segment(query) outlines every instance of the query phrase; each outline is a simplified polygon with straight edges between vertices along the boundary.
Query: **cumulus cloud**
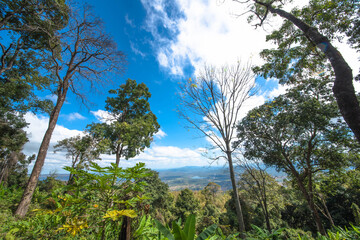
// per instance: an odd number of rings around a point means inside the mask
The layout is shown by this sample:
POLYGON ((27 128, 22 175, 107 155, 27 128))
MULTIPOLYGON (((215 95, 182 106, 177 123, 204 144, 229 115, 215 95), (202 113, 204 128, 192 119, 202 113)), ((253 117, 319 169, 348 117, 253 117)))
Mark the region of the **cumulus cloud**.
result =
MULTIPOLYGON (((38 151, 46 130, 47 130, 49 121, 49 117, 40 115, 35 115, 31 113, 26 113, 25 118, 26 122, 30 124, 24 129, 27 133, 28 139, 29 137, 29 142, 25 144, 23 152, 29 156, 34 154, 38 154, 38 151)), ((67 164, 68 160, 66 160, 64 156, 62 157, 58 154, 54 154, 53 151, 54 151, 53 147, 57 142, 66 138, 73 137, 79 135, 83 135, 83 132, 78 130, 72 130, 60 125, 56 125, 51 139, 49 148, 46 160, 44 172, 46 173, 55 169, 59 169, 63 164, 67 164)), ((31 170, 33 165, 30 165, 29 169, 31 170)))
MULTIPOLYGON (((280 16, 270 17, 270 24, 264 28, 256 28, 246 21, 247 15, 240 15, 246 12, 246 4, 240 4, 235 1, 205 1, 183 0, 172 1, 158 0, 141 0, 142 3, 147 13, 147 27, 154 38, 153 44, 156 57, 160 66, 167 70, 170 74, 183 76, 185 68, 189 65, 193 66, 196 75, 204 64, 219 66, 235 63, 237 59, 250 60, 255 65, 259 65, 264 62, 259 56, 260 51, 266 48, 277 47, 266 41, 265 36, 282 24, 283 19, 280 16)), ((346 39, 341 43, 333 43, 341 52, 354 71, 354 75, 358 73, 360 66, 359 57, 355 50, 350 48, 346 43, 346 39)), ((285 10, 290 11, 294 6, 301 7, 309 3, 307 0, 285 5, 285 10)), ((360 90, 360 83, 354 82, 355 86, 358 91, 360 90)))
POLYGON ((167 136, 167 135, 162 129, 158 129, 160 130, 154 135, 156 137, 154 138, 161 139, 167 136))
POLYGON ((94 111, 90 111, 97 119, 99 121, 103 123, 111 123, 113 118, 109 112, 104 110, 98 109, 100 110, 94 111))
POLYGON ((179 75, 183 75, 183 70, 187 64, 193 65, 196 73, 205 63, 217 66, 236 62, 239 58, 244 59, 250 59, 254 62, 260 61, 258 54, 261 50, 269 45, 265 40, 265 32, 261 29, 256 29, 248 24, 245 17, 235 17, 233 13, 233 9, 241 9, 239 4, 232 1, 226 1, 220 5, 218 1, 201 1, 181 0, 177 1, 172 10, 168 7, 166 1, 159 1, 142 0, 143 5, 147 11, 147 25, 154 37, 156 46, 156 54, 159 64, 163 67, 169 70, 172 74, 179 75), (161 34, 158 29, 159 25, 168 30, 172 34, 161 34), (174 8, 182 14, 171 14, 174 8))

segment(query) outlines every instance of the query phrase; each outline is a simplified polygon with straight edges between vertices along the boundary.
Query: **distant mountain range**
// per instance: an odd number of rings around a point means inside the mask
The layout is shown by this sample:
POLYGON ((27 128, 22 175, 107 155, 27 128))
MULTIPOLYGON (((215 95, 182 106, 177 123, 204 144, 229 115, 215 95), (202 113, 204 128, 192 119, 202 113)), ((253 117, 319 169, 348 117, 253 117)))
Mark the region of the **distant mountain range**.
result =
MULTIPOLYGON (((231 183, 229 175, 229 170, 225 167, 220 167, 208 166, 204 167, 194 166, 187 166, 185 167, 169 169, 155 169, 159 174, 161 180, 169 185, 170 190, 175 191, 181 190, 187 188, 194 190, 201 190, 210 182, 214 182, 220 185, 222 190, 225 191, 231 189, 231 183)), ((285 174, 280 172, 275 171, 275 169, 268 169, 270 174, 276 178, 281 181, 285 176, 285 174)), ((63 181, 67 181, 69 176, 68 174, 56 174, 56 179, 63 181)), ((48 174, 40 174, 40 180, 43 180, 50 175, 48 174)))

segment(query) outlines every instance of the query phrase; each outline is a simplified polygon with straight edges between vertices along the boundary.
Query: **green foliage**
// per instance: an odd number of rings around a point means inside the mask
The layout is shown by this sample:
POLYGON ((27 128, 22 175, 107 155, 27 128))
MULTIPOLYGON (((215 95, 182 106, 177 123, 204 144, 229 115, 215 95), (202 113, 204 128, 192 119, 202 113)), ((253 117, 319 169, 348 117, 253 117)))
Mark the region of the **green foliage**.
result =
POLYGON ((148 216, 144 215, 140 220, 138 228, 135 230, 133 236, 132 234, 133 239, 140 240, 145 240, 158 239, 160 240, 159 233, 159 231, 157 230, 155 221, 153 220, 151 216, 148 216))
POLYGON ((271 101, 251 111, 238 126, 238 136, 241 142, 243 142, 246 149, 246 156, 250 158, 260 158, 267 164, 275 166, 286 171, 287 173, 292 174, 290 165, 286 162, 291 161, 296 168, 303 168, 306 158, 300 156, 309 156, 305 153, 309 152, 312 167, 319 166, 326 169, 333 168, 345 167, 347 163, 347 152, 355 147, 352 134, 341 119, 337 121, 331 121, 335 118, 339 118, 339 113, 333 103, 328 101, 333 99, 329 96, 329 85, 319 80, 312 79, 308 82, 305 82, 291 89, 284 95, 278 97, 271 101), (282 145, 280 141, 286 141, 286 145, 282 145), (325 146, 332 145, 334 146, 330 149, 325 146), (286 156, 289 160, 285 160, 286 156))
POLYGON ((67 168, 72 174, 78 175, 73 184, 66 187, 66 191, 71 191, 74 195, 65 195, 66 203, 61 212, 70 212, 72 217, 87 220, 85 222, 91 230, 91 226, 98 226, 99 222, 102 222, 100 229, 99 227, 89 231, 98 236, 104 236, 107 238, 111 238, 119 234, 119 225, 124 216, 132 218, 136 216, 136 211, 140 211, 140 205, 138 205, 143 199, 140 195, 143 190, 144 182, 139 180, 151 174, 144 167, 144 163, 139 163, 134 167, 126 169, 118 168, 115 163, 108 167, 101 167, 95 163, 90 164, 90 172, 86 172, 82 170, 67 168))
POLYGON ((46 177, 46 179, 39 181, 38 185, 39 191, 44 191, 42 192, 50 193, 56 189, 58 189, 63 186, 64 186, 64 182, 61 181, 56 179, 56 173, 51 173, 50 175, 46 177))
POLYGON ((331 230, 328 230, 327 232, 327 236, 323 236, 319 235, 318 236, 314 238, 306 236, 301 236, 299 235, 298 239, 301 240, 344 240, 344 239, 348 240, 352 240, 359 239, 360 237, 360 227, 357 227, 352 225, 350 229, 346 228, 344 229, 340 227, 335 227, 331 230))
POLYGON ((268 230, 264 229, 262 229, 254 225, 252 225, 252 227, 254 231, 254 233, 249 233, 247 239, 252 240, 257 240, 255 239, 262 240, 273 240, 280 239, 280 237, 285 228, 281 228, 276 230, 272 230, 270 233, 268 230))
POLYGON ((249 218, 252 224, 261 227, 265 227, 269 230, 283 226, 283 222, 281 219, 281 211, 284 209, 285 205, 288 201, 285 197, 282 186, 269 174, 259 165, 256 166, 256 163, 248 163, 253 165, 246 166, 244 171, 240 175, 240 179, 238 183, 242 195, 249 209, 249 218), (267 226, 267 218, 268 216, 269 226, 267 226))
MULTIPOLYGON (((317 185, 318 189, 323 195, 324 200, 326 203, 328 209, 331 213, 333 221, 336 226, 350 226, 349 223, 358 224, 356 221, 357 212, 353 208, 353 204, 358 204, 360 197, 360 171, 353 169, 340 172, 339 171, 324 175, 319 175, 319 181, 317 185)), ((332 226, 328 225, 328 229, 332 226)))
MULTIPOLYGON (((144 167, 144 163, 139 163, 134 167, 126 169, 119 168, 114 164, 108 167, 101 167, 94 163, 91 164, 89 172, 68 167, 64 168, 77 175, 72 185, 65 186, 62 188, 52 189, 51 195, 44 198, 40 197, 39 202, 43 208, 33 210, 28 218, 20 221, 12 222, 4 227, 4 231, 11 232, 15 237, 20 236, 29 239, 50 238, 55 235, 59 239, 78 236, 84 237, 112 239, 117 238, 120 232, 122 222, 124 217, 135 218, 142 210, 141 203, 144 199, 141 196, 144 184, 140 179, 147 177, 150 173, 144 167)), ((36 192, 34 196, 36 203, 37 196, 36 192)))
POLYGON ((107 97, 105 109, 110 112, 110 119, 107 119, 110 123, 100 123, 88 125, 88 131, 96 138, 105 141, 107 141, 110 153, 116 154, 117 165, 121 157, 125 157, 127 159, 134 157, 144 150, 147 146, 148 148, 153 139, 153 135, 157 132, 160 127, 158 123, 155 115, 151 112, 148 100, 151 96, 145 83, 137 84, 135 80, 127 79, 126 84, 122 84, 119 89, 109 91, 110 94, 116 94, 116 97, 107 97))
POLYGON ((211 236, 214 235, 215 231, 216 231, 217 227, 216 225, 211 225, 211 226, 207 228, 195 238, 195 232, 196 218, 194 214, 190 214, 186 219, 184 228, 182 229, 179 223, 175 221, 172 222, 172 231, 171 231, 159 222, 160 221, 155 220, 157 227, 163 236, 170 240, 201 240, 210 239, 211 236))
POLYGON ((24 187, 26 184, 28 180, 28 174, 27 176, 28 168, 29 164, 35 159, 35 155, 34 155, 27 157, 25 154, 17 152, 12 152, 5 160, 5 161, 0 164, 1 174, 2 180, 4 184, 10 187, 12 186, 19 187, 24 187))
POLYGON ((281 209, 281 221, 287 228, 296 229, 301 229, 304 231, 316 232, 316 227, 314 223, 313 219, 311 215, 311 212, 308 206, 300 192, 295 189, 297 188, 291 188, 284 190, 283 195, 286 200, 284 208, 281 209))
POLYGON ((169 187, 166 183, 162 182, 159 177, 159 173, 155 171, 149 170, 153 174, 141 180, 147 184, 144 187, 144 191, 148 199, 144 199, 144 204, 149 207, 148 211, 147 211, 150 215, 163 223, 169 223, 174 220, 173 211, 173 207, 174 198, 170 192, 169 187))
MULTIPOLYGON (((230 232, 234 232, 235 228, 237 230, 238 222, 236 214, 236 210, 234 202, 234 195, 232 191, 228 191, 228 193, 231 197, 225 204, 226 212, 222 214, 221 215, 219 221, 220 224, 230 227, 230 232)), ((246 201, 245 202, 242 193, 239 197, 239 199, 241 206, 246 230, 250 230, 251 228, 250 222, 249 207, 246 201)), ((227 230, 226 233, 230 233, 227 230)))
POLYGON ((329 94, 329 84, 320 79, 309 79, 288 90, 286 94, 280 96, 251 111, 238 126, 239 143, 242 143, 245 151, 244 156, 248 159, 256 161, 262 161, 269 166, 273 166, 287 173, 296 184, 297 188, 300 190, 310 209, 319 231, 325 234, 318 212, 315 201, 316 197, 314 186, 316 177, 321 173, 326 175, 330 171, 338 172, 350 166, 354 155, 347 153, 359 150, 359 145, 354 140, 352 133, 340 117, 332 98, 329 94))
POLYGON ((0 130, 1 134, 0 139, 0 184, 3 184, 7 182, 11 172, 18 165, 19 159, 23 160, 26 157, 20 153, 24 145, 28 140, 26 133, 23 129, 27 124, 24 119, 22 114, 11 110, 8 106, 2 104, 0 99, 0 130))
MULTIPOLYGON (((255 68, 255 72, 259 73, 266 78, 278 78, 282 83, 294 82, 310 74, 326 74, 327 67, 324 52, 326 45, 317 45, 306 37, 292 22, 285 20, 279 29, 275 30, 267 36, 266 40, 271 41, 277 45, 277 49, 265 49, 259 55, 265 60, 265 64, 255 68)), ((359 48, 358 40, 360 35, 358 17, 360 13, 359 8, 359 2, 350 0, 343 1, 341 0, 330 1, 324 0, 311 0, 309 4, 300 9, 295 8, 290 12, 310 26, 318 29, 320 33, 327 37, 330 41, 336 39, 341 41, 347 35, 349 45, 358 50, 359 48)), ((257 21, 254 17, 258 18, 271 17, 265 15, 266 9, 263 5, 253 4, 252 8, 258 15, 253 15, 250 20, 257 21)), ((271 1, 271 5, 276 8, 281 8, 281 1, 271 1)))
MULTIPOLYGON (((77 136, 61 140, 54 146, 55 152, 60 151, 66 151, 66 157, 71 159, 72 163, 70 167, 78 169, 88 169, 89 165, 95 160, 100 159, 100 154, 104 152, 106 147, 104 146, 103 142, 97 142, 92 136, 88 135, 82 136, 79 135, 77 136)), ((72 182, 73 174, 70 174, 68 184, 72 182)))
POLYGON ((175 202, 175 213, 176 217, 181 219, 183 220, 187 218, 189 216, 198 212, 199 206, 199 201, 194 197, 194 193, 190 190, 189 189, 185 189, 180 192, 180 193, 175 202))
POLYGON ((49 42, 52 42, 55 32, 60 30, 65 27, 68 21, 68 15, 69 11, 65 1, 45 0, 28 1, 16 0, 13 1, 3 0, 0 3, 0 30, 3 34, 9 36, 1 38, 1 45, 3 49, 1 56, 2 62, 0 66, 0 107, 8 109, 8 111, 26 111, 32 108, 36 108, 46 112, 50 111, 52 107, 52 102, 48 100, 40 100, 34 93, 34 89, 41 90, 49 85, 51 81, 51 77, 44 64, 46 58, 48 58, 49 42))

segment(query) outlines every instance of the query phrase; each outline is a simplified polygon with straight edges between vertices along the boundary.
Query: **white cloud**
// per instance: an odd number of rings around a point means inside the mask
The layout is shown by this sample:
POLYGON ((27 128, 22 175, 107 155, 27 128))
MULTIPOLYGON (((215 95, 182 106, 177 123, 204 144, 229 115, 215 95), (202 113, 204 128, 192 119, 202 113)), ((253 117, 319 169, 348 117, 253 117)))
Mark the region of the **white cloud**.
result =
POLYGON ((136 47, 134 43, 130 41, 130 46, 132 51, 137 55, 139 55, 144 58, 146 55, 146 54, 141 51, 136 47))
MULTIPOLYGON (((199 0, 184 0, 170 1, 174 5, 170 5, 169 1, 162 0, 141 0, 142 3, 147 13, 147 27, 154 37, 154 49, 160 66, 167 70, 174 75, 179 75, 183 77, 183 69, 190 64, 195 68, 196 75, 205 63, 209 65, 218 66, 235 63, 237 59, 249 60, 256 65, 260 65, 263 61, 259 56, 260 51, 267 48, 276 47, 269 42, 265 41, 266 35, 278 27, 282 23, 283 19, 278 16, 269 16, 269 23, 264 28, 256 28, 246 21, 247 14, 239 16, 247 11, 246 4, 240 4, 235 1, 199 0), (164 34, 158 28, 166 30, 169 34, 164 34), (178 11, 182 13, 173 14, 173 11, 178 11)), ((355 76, 360 68, 359 56, 357 52, 346 44, 346 38, 342 43, 334 43, 338 48, 353 70, 355 76)), ((305 0, 285 5, 285 10, 291 10, 294 6, 301 7, 309 3, 305 0)), ((354 82, 355 88, 360 92, 360 83, 354 82)))
POLYGON ((154 135, 155 138, 160 139, 161 139, 167 136, 167 135, 162 129, 158 129, 160 130, 154 135))
MULTIPOLYGON (((27 132, 28 136, 30 142, 40 145, 46 130, 47 130, 49 122, 49 117, 44 116, 40 115, 35 115, 31 113, 26 113, 25 118, 26 122, 30 124, 24 130, 27 132)), ((77 135, 82 134, 82 131, 76 130, 71 130, 60 125, 56 125, 56 126, 52 135, 51 142, 51 143, 55 143, 65 138, 72 137, 77 135)))
MULTIPOLYGON (((53 94, 48 94, 50 95, 47 95, 43 98, 46 99, 50 100, 55 104, 56 104, 58 96, 57 98, 57 95, 53 94)), ((71 104, 67 101, 65 101, 64 104, 71 104)))
MULTIPOLYGON (((138 162, 145 162, 147 167, 159 169, 162 168, 169 168, 187 166, 206 166, 209 164, 208 160, 202 156, 204 150, 200 148, 198 149, 182 148, 174 146, 158 146, 152 143, 152 147, 147 149, 137 157, 129 160, 121 159, 120 166, 125 167, 133 166, 138 162)), ((64 173, 63 166, 70 166, 71 160, 65 158, 66 153, 62 152, 54 153, 54 149, 53 147, 59 140, 85 134, 81 131, 77 130, 72 130, 60 125, 56 125, 51 140, 50 145, 42 173, 48 173, 54 171, 58 173, 64 173)), ((24 130, 28 133, 29 142, 24 147, 24 153, 29 156, 33 154, 37 154, 43 137, 48 125, 49 118, 44 116, 28 113, 25 115, 25 119, 30 125, 24 130)), ((101 155, 102 161, 98 162, 102 166, 104 166, 115 162, 115 155, 101 155)), ((160 138, 165 137, 166 133, 160 130, 155 137, 160 138)), ((28 167, 31 172, 34 162, 28 167)))
MULTIPOLYGON (((29 156, 33 154, 38 154, 38 151, 46 130, 48 129, 49 118, 41 115, 35 115, 31 113, 26 113, 25 118, 26 122, 30 124, 24 129, 27 133, 29 140, 29 142, 25 144, 24 149, 24 153, 29 156)), ((64 164, 68 165, 69 160, 66 160, 65 157, 58 154, 53 154, 53 147, 57 142, 66 138, 72 137, 83 134, 83 132, 78 130, 72 130, 60 125, 56 125, 52 135, 44 168, 44 172, 48 172, 55 169, 59 170, 64 164)), ((31 164, 28 170, 32 169, 33 164, 31 164)))
POLYGON ((168 67, 169 65, 168 60, 166 56, 163 52, 159 52, 157 58, 160 65, 164 67, 168 67))
POLYGON ((131 160, 128 161, 133 162, 145 162, 148 167, 160 169, 158 168, 170 168, 188 166, 205 166, 209 165, 209 160, 202 155, 204 150, 200 148, 198 149, 182 148, 173 146, 161 146, 153 145, 151 148, 147 149, 142 153, 138 156, 131 160))
POLYGON ((129 18, 128 14, 126 14, 125 17, 125 22, 130 26, 133 28, 135 28, 136 27, 132 20, 129 18))
POLYGON ((243 5, 229 1, 225 1, 222 5, 215 1, 204 1, 182 0, 177 1, 178 7, 183 14, 183 18, 174 17, 164 10, 166 5, 165 1, 161 1, 141 0, 147 12, 147 24, 157 43, 156 54, 160 65, 176 75, 182 75, 184 67, 189 63, 194 66, 197 72, 205 63, 217 66, 234 63, 240 58, 245 60, 252 58, 252 62, 259 62, 258 52, 270 44, 265 42, 265 32, 261 29, 256 29, 247 23, 246 17, 235 17, 233 13, 235 8, 240 12, 245 10, 240 8, 243 5), (160 34, 157 29, 160 25, 174 35, 169 36, 160 34))
POLYGON ((99 121, 103 123, 110 123, 112 122, 112 118, 113 118, 109 112, 107 111, 105 111, 100 109, 96 111, 90 111, 97 119, 99 121))
POLYGON ((85 117, 80 114, 76 112, 75 113, 71 113, 67 115, 63 115, 67 118, 68 121, 80 120, 83 120, 87 118, 85 117))
MULTIPOLYGON (((200 148, 198 149, 182 148, 174 146, 158 146, 153 143, 152 147, 147 149, 142 153, 134 158, 128 160, 122 159, 120 161, 120 167, 129 167, 134 166, 137 162, 142 162, 146 164, 146 167, 154 169, 173 168, 188 166, 209 166, 209 160, 202 156, 204 150, 200 148)), ((101 157, 102 159, 99 163, 102 167, 111 163, 115 163, 115 155, 107 155, 103 154, 101 157)))

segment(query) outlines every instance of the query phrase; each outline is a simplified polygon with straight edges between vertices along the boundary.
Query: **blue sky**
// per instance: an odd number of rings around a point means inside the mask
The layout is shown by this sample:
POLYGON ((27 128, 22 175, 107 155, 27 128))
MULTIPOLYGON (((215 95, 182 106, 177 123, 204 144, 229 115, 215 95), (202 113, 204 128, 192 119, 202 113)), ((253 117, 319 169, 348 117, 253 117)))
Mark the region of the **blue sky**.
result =
MULTIPOLYGON (((84 108, 70 92, 60 115, 57 127, 54 132, 47 158, 42 173, 54 172, 63 173, 62 167, 70 164, 70 160, 65 158, 65 153, 58 153, 54 154, 52 146, 59 140, 79 134, 84 130, 87 124, 100 121, 98 117, 104 111, 105 99, 109 96, 108 90, 117 88, 129 78, 145 83, 149 88, 152 95, 150 102, 151 108, 158 118, 161 129, 155 138, 150 149, 131 160, 122 160, 121 165, 125 167, 133 165, 139 161, 145 162, 148 167, 159 169, 186 166, 209 166, 209 161, 202 156, 202 150, 210 144, 204 139, 199 137, 199 133, 187 130, 175 111, 177 104, 178 83, 196 75, 205 64, 219 67, 225 64, 235 64, 239 59, 243 62, 250 61, 254 64, 262 64, 258 54, 262 49, 271 47, 271 43, 265 43, 265 36, 275 26, 281 23, 280 18, 273 18, 270 25, 263 29, 256 29, 246 22, 246 16, 239 17, 236 15, 246 12, 243 5, 230 1, 208 0, 105 0, 101 1, 90 0, 86 2, 94 7, 94 12, 104 21, 107 31, 118 44, 118 48, 126 54, 128 63, 126 71, 124 75, 116 77, 113 84, 101 90, 100 94, 88 94, 90 100, 95 103, 90 109, 84 108)), ((36 154, 47 125, 48 116, 27 114, 26 119, 30 124, 27 130, 30 142, 25 145, 24 152, 29 155, 36 154)), ((285 87, 278 85, 276 80, 257 79, 257 83, 261 88, 259 94, 246 103, 242 115, 252 108, 261 104, 267 99, 277 96, 285 91, 285 87)), ((104 165, 116 161, 114 156, 103 155, 100 164, 104 165)), ((45 98, 53 99, 55 97, 44 93, 45 98)), ((351 50, 348 58, 352 57, 351 50)), ((225 164, 220 161, 219 165, 225 164)))

